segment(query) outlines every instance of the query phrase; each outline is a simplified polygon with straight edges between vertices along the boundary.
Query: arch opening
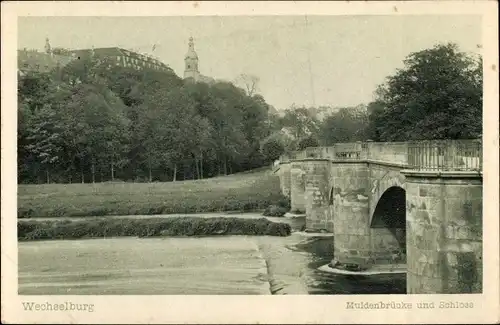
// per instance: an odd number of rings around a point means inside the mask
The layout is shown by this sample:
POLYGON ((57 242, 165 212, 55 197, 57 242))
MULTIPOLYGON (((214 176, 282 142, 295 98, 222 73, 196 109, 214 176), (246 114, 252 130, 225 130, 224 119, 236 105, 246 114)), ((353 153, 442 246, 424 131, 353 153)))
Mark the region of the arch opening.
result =
POLYGON ((371 224, 372 249, 381 257, 383 256, 392 262, 406 263, 406 193, 404 189, 398 186, 394 186, 387 189, 382 195, 377 203, 372 219, 371 224))
POLYGON ((406 224, 406 194, 404 189, 398 186, 394 186, 387 189, 380 198, 376 206, 372 220, 371 227, 374 228, 387 228, 391 229, 398 228, 405 228, 406 224))

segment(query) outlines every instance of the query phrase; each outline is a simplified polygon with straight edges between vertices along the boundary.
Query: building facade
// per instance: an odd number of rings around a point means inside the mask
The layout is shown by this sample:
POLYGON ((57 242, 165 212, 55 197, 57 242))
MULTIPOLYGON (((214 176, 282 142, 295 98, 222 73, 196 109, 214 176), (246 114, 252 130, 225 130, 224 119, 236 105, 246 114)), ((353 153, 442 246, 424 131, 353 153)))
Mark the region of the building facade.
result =
POLYGON ((53 49, 50 44, 49 40, 47 37, 44 48, 44 52, 33 50, 22 49, 24 50, 18 50, 18 73, 22 75, 29 71, 48 72, 57 67, 62 67, 74 60, 82 59, 91 57, 97 60, 106 60, 109 66, 119 66, 127 68, 132 68, 136 70, 151 70, 169 72, 174 72, 170 67, 153 57, 128 50, 116 47, 73 50, 53 49))
POLYGON ((111 47, 107 48, 98 48, 75 50, 70 51, 71 55, 77 59, 82 59, 91 57, 97 60, 107 60, 109 67, 113 66, 120 66, 126 68, 131 68, 137 70, 153 70, 167 72, 173 72, 173 70, 165 64, 158 60, 150 56, 142 54, 132 51, 116 47, 111 47))

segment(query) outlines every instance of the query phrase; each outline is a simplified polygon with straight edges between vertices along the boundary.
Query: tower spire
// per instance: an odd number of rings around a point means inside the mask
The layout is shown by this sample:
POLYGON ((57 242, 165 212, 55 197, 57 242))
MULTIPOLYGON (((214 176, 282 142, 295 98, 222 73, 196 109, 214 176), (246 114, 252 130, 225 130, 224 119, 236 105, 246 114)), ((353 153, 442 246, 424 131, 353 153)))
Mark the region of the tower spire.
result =
POLYGON ((198 56, 194 48, 194 41, 192 35, 189 39, 188 46, 188 50, 186 54, 184 59, 185 61, 185 65, 184 78, 191 78, 197 81, 199 76, 198 65, 198 56))
POLYGON ((45 51, 48 55, 49 54, 51 53, 51 48, 50 44, 49 39, 50 38, 46 37, 45 42, 45 51))

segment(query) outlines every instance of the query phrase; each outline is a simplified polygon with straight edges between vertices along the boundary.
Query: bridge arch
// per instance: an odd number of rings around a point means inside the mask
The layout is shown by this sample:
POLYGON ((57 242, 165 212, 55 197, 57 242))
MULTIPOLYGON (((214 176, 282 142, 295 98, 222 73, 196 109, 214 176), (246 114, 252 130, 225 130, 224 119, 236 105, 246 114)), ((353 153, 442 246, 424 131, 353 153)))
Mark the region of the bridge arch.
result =
MULTIPOLYGON (((406 189, 405 178, 400 172, 400 170, 385 170, 383 176, 378 178, 376 177, 372 177, 370 199, 370 207, 369 212, 371 225, 375 210, 380 200, 384 194, 389 188, 394 187, 398 187, 404 190, 406 189)), ((379 170, 382 171, 383 169, 379 170)))
POLYGON ((385 259, 388 262, 392 263, 397 262, 402 263, 406 263, 406 193, 404 188, 396 185, 388 188, 381 196, 377 203, 372 216, 370 225, 371 247, 375 260, 385 259))

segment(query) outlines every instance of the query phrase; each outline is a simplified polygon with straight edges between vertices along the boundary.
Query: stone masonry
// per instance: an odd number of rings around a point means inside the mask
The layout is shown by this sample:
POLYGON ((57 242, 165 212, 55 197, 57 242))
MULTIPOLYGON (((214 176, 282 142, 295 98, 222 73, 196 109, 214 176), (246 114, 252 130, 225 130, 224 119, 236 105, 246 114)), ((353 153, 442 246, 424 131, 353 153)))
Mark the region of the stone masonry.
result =
POLYGON ((407 280, 409 293, 482 293, 482 182, 476 177, 457 173, 435 174, 410 173, 406 175, 407 179, 407 248, 408 256, 415 257, 408 259, 408 271, 407 280))
POLYGON ((291 164, 290 175, 291 201, 291 211, 297 213, 301 213, 305 212, 305 173, 303 169, 303 162, 294 162, 291 164))
POLYGON ((407 293, 482 293, 482 152, 476 140, 463 141, 428 141, 421 145, 417 143, 367 143, 341 144, 326 148, 309 148, 303 153, 295 153, 280 165, 281 190, 291 198, 291 211, 306 212, 306 228, 315 231, 325 230, 334 233, 334 259, 343 264, 356 264, 367 268, 373 263, 407 263, 407 293))
POLYGON ((311 161, 304 162, 305 178, 305 190, 306 224, 308 229, 317 230, 325 230, 333 233, 333 221, 331 217, 328 203, 329 197, 330 160, 313 160, 311 161))

